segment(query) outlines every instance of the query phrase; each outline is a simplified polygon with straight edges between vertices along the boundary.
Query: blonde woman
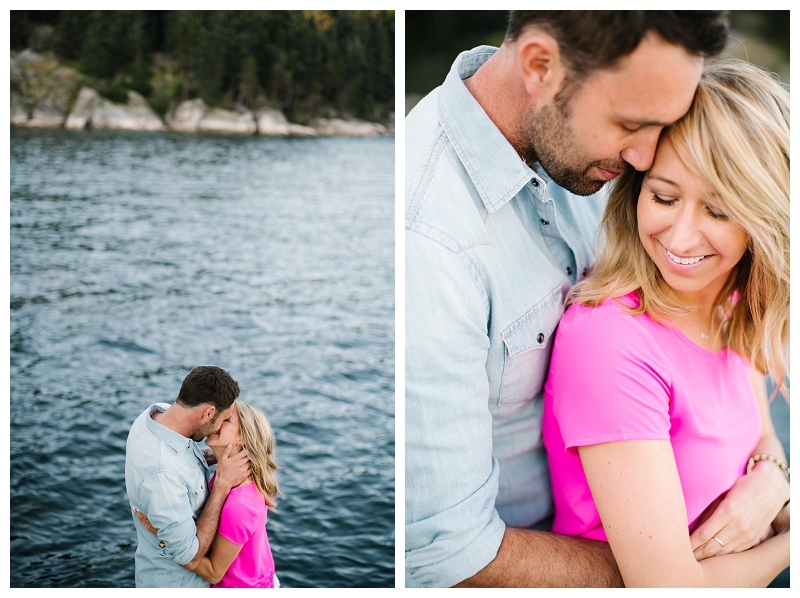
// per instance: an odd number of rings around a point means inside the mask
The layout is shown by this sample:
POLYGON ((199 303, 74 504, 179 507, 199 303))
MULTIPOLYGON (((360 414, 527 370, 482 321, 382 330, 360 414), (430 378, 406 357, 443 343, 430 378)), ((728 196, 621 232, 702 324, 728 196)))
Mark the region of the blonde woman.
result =
MULTIPOLYGON (((223 422, 218 432, 210 434, 205 441, 219 461, 229 444, 233 455, 246 448, 251 464, 251 475, 244 483, 232 489, 222 509, 219 526, 208 554, 193 571, 216 587, 258 587, 265 588, 280 587, 275 572, 275 567, 266 531, 267 511, 276 507, 276 499, 279 491, 275 453, 276 445, 274 435, 267 417, 262 411, 237 399, 228 421, 223 422)), ((139 518, 153 534, 157 532, 140 513, 139 518)), ((209 484, 210 489, 215 481, 213 477, 209 484)))
POLYGON ((575 287, 557 333, 545 395, 543 425, 555 500, 554 532, 609 542, 626 586, 765 586, 789 564, 789 468, 771 423, 763 376, 770 373, 784 393, 789 325, 789 96, 787 88, 753 65, 735 62, 707 65, 688 115, 662 132, 654 161, 648 172, 624 172, 611 194, 603 222, 605 245, 592 276, 575 287), (768 514, 761 537, 753 538, 725 524, 724 514, 705 519, 716 503, 743 475, 781 477, 781 493, 764 498, 770 507, 751 510, 768 514))

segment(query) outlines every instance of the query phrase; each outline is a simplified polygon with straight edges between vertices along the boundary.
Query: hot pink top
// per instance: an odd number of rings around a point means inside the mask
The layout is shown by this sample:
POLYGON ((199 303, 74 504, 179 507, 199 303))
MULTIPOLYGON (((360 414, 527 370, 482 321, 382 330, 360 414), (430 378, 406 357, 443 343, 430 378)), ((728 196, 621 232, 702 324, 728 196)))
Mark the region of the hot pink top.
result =
MULTIPOLYGON (((217 533, 233 543, 243 547, 219 583, 211 586, 216 588, 249 587, 272 588, 275 567, 266 532, 267 506, 252 481, 232 489, 222 509, 220 521, 217 533)), ((215 477, 209 482, 209 488, 213 488, 215 477)))
MULTIPOLYGON (((729 349, 713 352, 697 346, 676 328, 656 323, 647 315, 634 317, 620 312, 623 308, 617 300, 609 300, 595 308, 571 305, 559 324, 544 396, 543 437, 548 454, 555 507, 554 533, 607 541, 576 447, 622 440, 644 439, 670 440, 681 481, 690 529, 706 507, 745 473, 746 464, 760 437, 761 419, 749 376, 749 363, 729 349)), ((636 292, 619 299, 630 305, 639 305, 636 292)))

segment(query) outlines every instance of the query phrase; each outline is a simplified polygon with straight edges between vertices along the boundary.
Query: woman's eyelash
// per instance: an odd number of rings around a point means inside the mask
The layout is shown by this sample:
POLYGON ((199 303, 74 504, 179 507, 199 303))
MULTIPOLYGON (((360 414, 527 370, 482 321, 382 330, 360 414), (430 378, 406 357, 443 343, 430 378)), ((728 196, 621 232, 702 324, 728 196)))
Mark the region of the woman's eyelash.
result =
POLYGON ((670 200, 664 199, 660 197, 656 194, 654 192, 653 196, 653 200, 657 203, 663 205, 670 206, 674 204, 676 200, 670 200))
POLYGON ((720 220, 727 220, 730 218, 726 215, 721 213, 715 213, 711 208, 707 207, 706 208, 706 209, 709 215, 714 218, 720 220))
MULTIPOLYGON (((655 192, 653 195, 653 200, 658 204, 667 206, 671 206, 678 200, 670 200, 659 197, 655 192)), ((718 213, 714 212, 710 207, 706 206, 706 210, 709 215, 713 218, 719 220, 728 220, 729 218, 726 214, 718 213)))

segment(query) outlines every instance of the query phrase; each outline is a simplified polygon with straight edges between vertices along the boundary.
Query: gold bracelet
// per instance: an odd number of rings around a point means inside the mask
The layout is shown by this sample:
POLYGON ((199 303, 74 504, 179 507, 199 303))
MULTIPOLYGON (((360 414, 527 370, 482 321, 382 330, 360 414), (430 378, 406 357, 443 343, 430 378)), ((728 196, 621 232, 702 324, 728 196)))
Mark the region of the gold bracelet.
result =
POLYGON ((787 464, 770 455, 762 454, 758 455, 755 455, 750 458, 748 462, 746 473, 749 474, 752 470, 756 462, 766 460, 774 463, 785 473, 788 482, 790 478, 790 469, 787 464))

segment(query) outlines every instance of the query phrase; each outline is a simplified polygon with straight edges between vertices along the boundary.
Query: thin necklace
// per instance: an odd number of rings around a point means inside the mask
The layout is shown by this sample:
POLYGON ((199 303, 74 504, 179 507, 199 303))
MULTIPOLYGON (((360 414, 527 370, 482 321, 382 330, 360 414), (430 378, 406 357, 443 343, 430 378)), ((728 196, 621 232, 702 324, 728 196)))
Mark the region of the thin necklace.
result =
POLYGON ((709 328, 709 334, 705 334, 698 330, 691 321, 687 320, 691 327, 700 335, 701 339, 709 339, 710 337, 711 325, 709 328))

